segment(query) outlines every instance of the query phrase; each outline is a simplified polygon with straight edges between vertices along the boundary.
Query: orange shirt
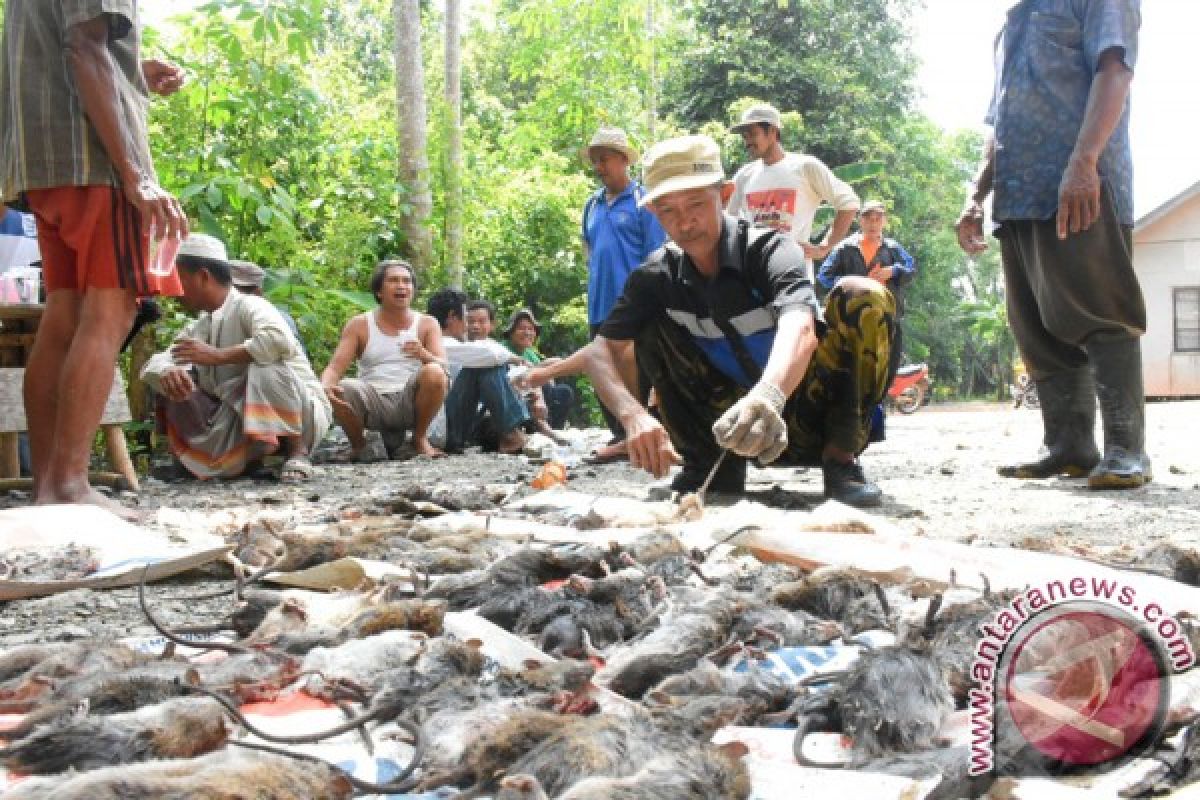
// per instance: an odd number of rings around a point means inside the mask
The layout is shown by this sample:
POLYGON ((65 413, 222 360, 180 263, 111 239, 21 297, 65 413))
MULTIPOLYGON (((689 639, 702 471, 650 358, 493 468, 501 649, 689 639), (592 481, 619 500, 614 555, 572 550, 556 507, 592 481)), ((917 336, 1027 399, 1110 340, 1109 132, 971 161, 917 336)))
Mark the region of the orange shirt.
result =
POLYGON ((873 259, 877 253, 881 243, 871 241, 863 237, 860 241, 858 246, 865 262, 869 267, 873 259))

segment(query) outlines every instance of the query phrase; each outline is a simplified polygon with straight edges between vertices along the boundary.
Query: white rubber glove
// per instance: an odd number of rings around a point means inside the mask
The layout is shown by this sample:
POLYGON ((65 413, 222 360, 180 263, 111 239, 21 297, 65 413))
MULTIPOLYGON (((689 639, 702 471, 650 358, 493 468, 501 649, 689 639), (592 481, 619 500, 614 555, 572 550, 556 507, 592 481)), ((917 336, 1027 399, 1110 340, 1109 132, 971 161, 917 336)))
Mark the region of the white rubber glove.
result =
POLYGON ((787 429, 781 415, 786 399, 781 390, 772 384, 760 382, 735 404, 713 425, 712 430, 718 444, 743 457, 756 458, 764 464, 774 461, 783 453, 787 446, 787 429))

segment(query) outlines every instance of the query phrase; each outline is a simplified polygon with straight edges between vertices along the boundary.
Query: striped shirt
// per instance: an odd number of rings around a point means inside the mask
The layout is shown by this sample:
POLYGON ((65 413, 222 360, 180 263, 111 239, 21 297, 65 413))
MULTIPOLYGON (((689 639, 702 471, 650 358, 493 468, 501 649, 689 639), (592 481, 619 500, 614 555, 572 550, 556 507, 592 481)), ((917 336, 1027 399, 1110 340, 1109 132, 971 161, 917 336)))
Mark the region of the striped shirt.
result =
POLYGON ((26 190, 72 186, 119 185, 118 175, 95 130, 84 113, 66 51, 67 32, 72 26, 105 16, 109 25, 108 49, 113 63, 119 114, 129 151, 138 167, 148 176, 154 176, 147 138, 146 121, 148 90, 141 69, 137 0, 10 0, 5 4, 3 57, 0 61, 0 171, 3 181, 3 199, 7 202, 26 190))
POLYGON ((646 324, 663 314, 682 329, 715 367, 742 386, 752 386, 766 364, 774 343, 778 319, 785 312, 805 308, 813 316, 819 336, 825 332, 822 311, 806 273, 804 253, 791 237, 765 228, 754 228, 725 213, 718 250, 718 275, 710 281, 701 275, 687 255, 672 242, 659 249, 630 275, 620 299, 599 331, 599 336, 618 341, 635 339, 646 324), (745 356, 755 363, 750 371, 738 355, 739 343, 730 338, 731 331, 739 341, 745 356))

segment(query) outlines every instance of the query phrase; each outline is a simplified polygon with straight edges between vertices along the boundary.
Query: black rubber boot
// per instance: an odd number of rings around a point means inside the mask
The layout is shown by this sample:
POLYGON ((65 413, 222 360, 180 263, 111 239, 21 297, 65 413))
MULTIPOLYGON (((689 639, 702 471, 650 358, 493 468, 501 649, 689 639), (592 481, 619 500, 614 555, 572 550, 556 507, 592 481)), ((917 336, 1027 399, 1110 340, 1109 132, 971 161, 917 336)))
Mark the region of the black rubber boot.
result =
POLYGON ((1145 403, 1140 341, 1136 339, 1117 340, 1084 344, 1095 376, 1096 391, 1100 404, 1104 434, 1104 456, 1087 478, 1090 489, 1111 489, 1136 488, 1152 480, 1151 463, 1144 450, 1144 433, 1145 403))
POLYGON ((1023 463, 1004 465, 997 468, 998 474, 1004 477, 1027 479, 1041 479, 1062 475, 1070 477, 1083 477, 1101 461, 1094 437, 1096 398, 1091 371, 1086 365, 1035 381, 1042 412, 1044 432, 1043 446, 1036 460, 1023 463))
POLYGON ((826 462, 822 464, 825 496, 851 506, 860 508, 875 507, 882 505, 882 491, 877 485, 867 479, 859 462, 856 460, 848 463, 826 462))

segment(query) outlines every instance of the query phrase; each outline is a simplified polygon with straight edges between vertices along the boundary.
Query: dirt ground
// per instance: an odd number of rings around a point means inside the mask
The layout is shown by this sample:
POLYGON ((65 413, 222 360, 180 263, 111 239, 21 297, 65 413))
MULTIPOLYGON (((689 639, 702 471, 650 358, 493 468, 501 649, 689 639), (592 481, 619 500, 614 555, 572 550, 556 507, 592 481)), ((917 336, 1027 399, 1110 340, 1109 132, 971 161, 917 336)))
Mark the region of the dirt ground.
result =
MULTIPOLYGON (((869 475, 881 484, 888 498, 877 512, 916 534, 984 544, 1026 544, 1039 539, 1089 545, 1098 552, 1127 543, 1139 549, 1164 539, 1200 547, 1200 401, 1151 404, 1148 411, 1148 449, 1154 461, 1155 482, 1142 489, 1124 492, 1090 492, 1082 481, 1056 480, 1021 482, 997 478, 995 465, 1033 453, 1041 437, 1038 412, 991 405, 926 407, 910 417, 889 416, 887 442, 873 446, 862 459, 869 475)), ((473 454, 436 461, 419 460, 362 466, 321 466, 312 482, 296 487, 246 480, 221 483, 164 483, 148 479, 136 501, 140 507, 214 511, 242 507, 289 511, 301 521, 331 521, 346 510, 371 512, 404 486, 519 484, 526 487, 539 468, 520 457, 473 454)), ((0 646, 84 637, 152 634, 138 608, 134 590, 92 592, 81 590, 49 598, 0 603, 0 646)), ((213 621, 229 605, 228 597, 195 602, 188 598, 226 585, 219 570, 191 574, 154 587, 155 606, 170 625, 213 621)), ((751 470, 749 492, 754 500, 800 509, 822 502, 820 470, 751 470)), ((655 480, 624 465, 571 467, 569 487, 581 492, 645 499, 654 494, 655 480)), ((28 499, 14 492, 0 498, 0 507, 22 505, 28 499)))

